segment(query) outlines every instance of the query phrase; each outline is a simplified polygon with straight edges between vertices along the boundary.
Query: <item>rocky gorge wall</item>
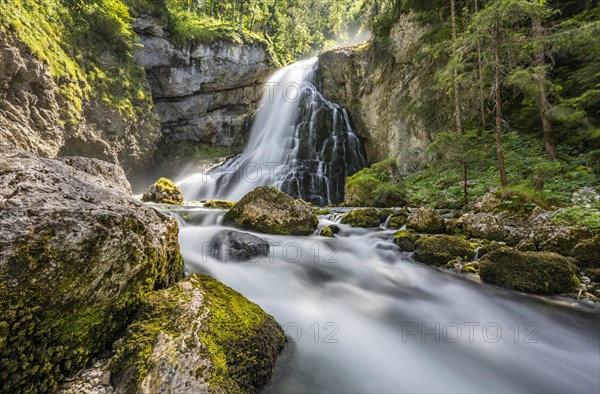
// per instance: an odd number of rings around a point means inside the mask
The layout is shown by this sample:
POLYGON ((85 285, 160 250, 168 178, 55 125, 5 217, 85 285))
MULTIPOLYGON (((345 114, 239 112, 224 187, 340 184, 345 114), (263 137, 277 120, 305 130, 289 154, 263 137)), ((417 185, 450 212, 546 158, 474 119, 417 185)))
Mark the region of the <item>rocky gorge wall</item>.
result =
MULTIPOLYGON (((61 94, 61 89, 65 84, 74 83, 90 94, 90 88, 84 80, 76 81, 69 81, 53 76, 48 63, 37 58, 26 45, 19 40, 11 31, 0 29, 0 142, 47 157, 77 155, 100 159, 119 164, 129 172, 143 168, 151 161, 160 133, 159 125, 151 107, 151 102, 143 97, 136 105, 137 113, 135 118, 128 118, 106 104, 100 99, 88 94, 78 111, 64 111, 72 104, 79 101, 82 97, 67 97, 61 94)), ((112 62, 111 55, 107 53, 104 57, 106 67, 110 67, 112 62)))
POLYGON ((413 14, 402 15, 391 31, 389 39, 385 42, 375 39, 356 47, 343 48, 323 53, 319 56, 320 78, 323 94, 332 101, 338 102, 349 111, 355 124, 356 130, 365 140, 369 161, 379 161, 389 157, 397 158, 400 170, 404 174, 422 169, 432 160, 427 149, 436 131, 442 129, 448 124, 448 114, 431 112, 431 108, 444 108, 435 102, 445 99, 430 86, 434 83, 435 62, 423 55, 423 38, 429 29, 415 20, 413 14))
POLYGON ((190 44, 182 47, 174 44, 158 21, 150 17, 137 18, 133 25, 142 46, 136 53, 136 58, 145 69, 151 88, 155 108, 160 120, 162 135, 159 156, 167 156, 172 160, 185 159, 197 144, 213 146, 229 147, 242 145, 245 141, 252 116, 257 108, 262 94, 262 82, 272 70, 271 58, 266 48, 259 44, 244 44, 220 40, 210 43, 190 44))

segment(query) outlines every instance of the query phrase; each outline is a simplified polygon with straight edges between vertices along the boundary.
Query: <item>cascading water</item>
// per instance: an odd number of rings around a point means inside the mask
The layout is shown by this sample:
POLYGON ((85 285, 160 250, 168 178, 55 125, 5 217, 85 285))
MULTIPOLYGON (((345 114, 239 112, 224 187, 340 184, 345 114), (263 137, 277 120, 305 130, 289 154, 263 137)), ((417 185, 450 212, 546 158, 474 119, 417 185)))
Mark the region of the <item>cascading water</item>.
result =
MULTIPOLYGON (((416 263, 408 254, 401 253, 391 241, 393 231, 360 229, 336 223, 341 229, 334 239, 317 236, 298 237, 255 234, 272 244, 270 256, 247 262, 221 261, 223 254, 213 253, 215 243, 223 231, 235 230, 221 225, 224 212, 195 207, 183 208, 188 223, 181 220, 180 243, 187 271, 207 273, 241 293, 273 315, 286 332, 289 341, 278 362, 273 379, 265 393, 343 392, 348 393, 377 392, 436 393, 597 393, 600 389, 600 347, 598 310, 578 308, 468 280, 463 276, 442 271, 416 263)), ((332 218, 322 217, 319 228, 332 224, 332 218)))
POLYGON ((275 73, 266 84, 265 92, 245 150, 242 154, 206 174, 196 174, 178 183, 186 200, 219 198, 231 200, 237 200, 258 186, 273 185, 292 196, 320 205, 343 202, 345 178, 365 167, 367 163, 363 146, 352 128, 348 114, 342 107, 325 99, 312 82, 317 59, 313 58, 293 64, 275 73))
MULTIPOLYGON (((401 253, 391 240, 394 231, 378 229, 357 229, 338 223, 340 230, 333 239, 318 236, 298 237, 255 234, 271 244, 270 255, 245 263, 230 261, 214 251, 224 231, 236 230, 222 225, 224 212, 196 207, 181 207, 171 212, 180 222, 180 244, 187 271, 207 273, 238 291, 273 315, 286 332, 289 339, 266 393, 348 392, 372 392, 516 393, 521 392, 584 393, 600 391, 600 347, 598 310, 577 308, 468 280, 463 276, 442 271, 416 263, 409 255, 401 253)), ((366 164, 360 144, 343 109, 325 100, 311 82, 315 61, 309 60, 288 67, 272 76, 272 100, 266 96, 254 126, 248 147, 244 153, 213 173, 191 177, 180 183, 186 198, 225 198, 235 200, 259 185, 273 184, 293 195, 322 204, 339 200, 345 176, 366 164), (286 83, 299 83, 298 100, 282 100, 286 83)), ((329 215, 320 219, 319 229, 338 221, 329 215)))

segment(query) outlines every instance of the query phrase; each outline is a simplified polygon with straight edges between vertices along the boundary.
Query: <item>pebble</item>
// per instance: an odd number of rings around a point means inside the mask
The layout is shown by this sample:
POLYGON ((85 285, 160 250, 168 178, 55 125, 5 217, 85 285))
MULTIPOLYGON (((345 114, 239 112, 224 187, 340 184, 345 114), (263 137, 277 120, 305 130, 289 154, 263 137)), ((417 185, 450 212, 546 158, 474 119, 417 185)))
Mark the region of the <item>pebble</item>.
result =
POLYGON ((90 368, 81 371, 74 377, 69 379, 59 387, 57 393, 62 394, 114 394, 114 390, 110 383, 110 372, 109 370, 111 358, 103 358, 95 361, 90 368))

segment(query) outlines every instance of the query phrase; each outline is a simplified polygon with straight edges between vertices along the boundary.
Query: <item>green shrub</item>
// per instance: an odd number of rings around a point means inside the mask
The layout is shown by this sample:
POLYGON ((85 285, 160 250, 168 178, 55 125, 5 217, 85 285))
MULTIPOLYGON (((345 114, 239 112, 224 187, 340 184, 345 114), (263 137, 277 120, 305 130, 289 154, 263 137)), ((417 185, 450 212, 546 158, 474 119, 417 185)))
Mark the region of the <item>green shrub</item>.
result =
POLYGON ((577 225, 585 227, 596 233, 600 232, 600 209, 579 207, 568 207, 558 211, 553 215, 552 220, 555 224, 577 225))
POLYGON ((397 162, 396 159, 386 159, 360 171, 347 179, 345 190, 345 202, 347 206, 367 206, 388 207, 401 206, 405 204, 406 196, 406 192, 404 186, 399 182, 397 162))

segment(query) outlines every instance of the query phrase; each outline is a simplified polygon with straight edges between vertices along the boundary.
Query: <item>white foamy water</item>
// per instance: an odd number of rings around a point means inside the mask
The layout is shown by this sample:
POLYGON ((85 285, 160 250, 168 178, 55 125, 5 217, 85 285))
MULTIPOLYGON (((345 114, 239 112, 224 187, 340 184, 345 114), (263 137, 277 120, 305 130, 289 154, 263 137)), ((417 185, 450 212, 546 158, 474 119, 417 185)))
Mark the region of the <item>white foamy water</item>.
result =
MULTIPOLYGON (((317 236, 295 237, 254 234, 272 243, 271 256, 249 263, 224 263, 213 258, 207 251, 218 233, 226 228, 218 224, 223 213, 199 209, 194 214, 193 225, 183 225, 180 231, 180 243, 188 272, 207 273, 241 293, 274 316, 291 339, 279 360, 273 380, 265 393, 345 392, 464 393, 595 393, 600 391, 600 331, 598 310, 569 307, 542 299, 468 280, 463 276, 442 271, 416 263, 406 254, 400 253, 390 240, 392 232, 356 229, 340 224, 341 232, 334 240, 317 236)), ((332 223, 322 218, 321 226, 332 223)))

